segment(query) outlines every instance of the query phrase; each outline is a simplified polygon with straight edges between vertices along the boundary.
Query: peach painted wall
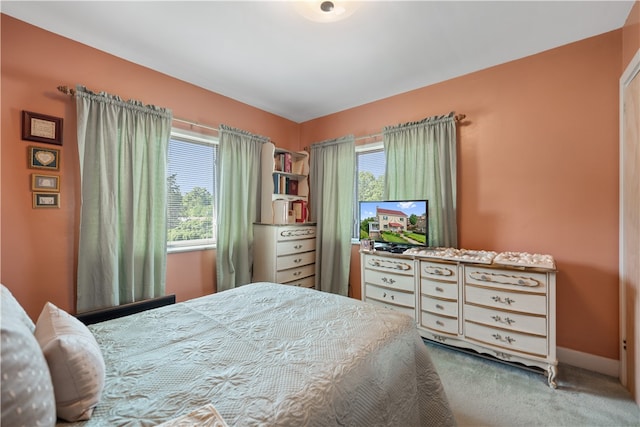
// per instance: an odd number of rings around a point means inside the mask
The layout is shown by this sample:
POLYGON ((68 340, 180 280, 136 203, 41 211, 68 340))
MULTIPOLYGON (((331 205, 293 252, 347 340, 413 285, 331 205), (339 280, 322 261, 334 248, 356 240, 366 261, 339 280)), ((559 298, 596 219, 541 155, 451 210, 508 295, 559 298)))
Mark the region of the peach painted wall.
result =
MULTIPOLYGON (((468 121, 459 128, 458 173, 458 203, 459 247, 503 251, 522 251, 553 254, 557 263, 557 342, 559 346, 618 360, 618 80, 620 75, 622 31, 618 30, 545 52, 301 124, 301 141, 306 144, 348 134, 365 135, 380 132, 384 126, 412 121, 453 111, 466 114, 468 121)), ((359 284, 359 262, 352 256, 351 286, 359 284)))
MULTIPOLYGON (((269 137, 280 146, 297 149, 299 142, 299 128, 298 124, 102 52, 27 24, 3 14, 1 18, 1 184, 1 281, 13 292, 32 318, 36 319, 45 301, 50 301, 62 308, 73 312, 75 307, 75 283, 79 209, 79 173, 77 146, 75 136, 75 108, 72 99, 56 90, 57 86, 82 84, 95 91, 105 91, 122 97, 170 108, 176 117, 212 126, 222 123, 269 137), (32 194, 30 190, 30 175, 35 171, 27 168, 27 147, 31 144, 21 140, 21 110, 27 110, 63 118, 63 145, 61 149, 61 209, 32 209, 32 194)), ((167 293, 176 293, 179 301, 215 291, 215 250, 168 255, 167 293)))

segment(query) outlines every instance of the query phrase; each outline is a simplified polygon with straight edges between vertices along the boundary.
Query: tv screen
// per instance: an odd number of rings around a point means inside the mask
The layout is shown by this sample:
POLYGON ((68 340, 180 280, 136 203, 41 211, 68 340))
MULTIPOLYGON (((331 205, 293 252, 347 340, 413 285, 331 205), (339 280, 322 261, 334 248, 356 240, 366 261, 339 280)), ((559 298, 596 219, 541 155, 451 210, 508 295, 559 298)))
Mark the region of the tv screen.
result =
POLYGON ((397 201, 359 201, 360 240, 367 239, 374 240, 376 250, 391 250, 397 252, 416 246, 428 246, 428 200, 399 200, 397 201))

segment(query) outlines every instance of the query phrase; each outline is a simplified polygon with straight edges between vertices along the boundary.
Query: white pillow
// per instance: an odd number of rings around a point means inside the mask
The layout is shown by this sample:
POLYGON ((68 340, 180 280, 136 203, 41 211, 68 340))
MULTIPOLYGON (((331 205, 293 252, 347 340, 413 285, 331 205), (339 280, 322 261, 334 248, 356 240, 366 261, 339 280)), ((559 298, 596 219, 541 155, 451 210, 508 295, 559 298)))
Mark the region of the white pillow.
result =
POLYGON ((105 366, 103 357, 99 347, 92 333, 83 323, 51 303, 47 303, 43 309, 36 324, 35 335, 47 361, 52 380, 58 417, 67 421, 87 420, 91 417, 93 410, 100 400, 105 380, 105 366))
POLYGON ((54 394, 51 379, 46 361, 32 331, 21 316, 16 315, 16 311, 11 300, 3 287, 1 296, 0 321, 1 336, 0 345, 1 403, 1 426, 54 426, 56 422, 56 412, 54 394))
POLYGON ((35 325, 31 319, 27 314, 23 308, 8 289, 4 285, 0 284, 1 291, 1 309, 3 313, 7 313, 10 317, 15 318, 25 324, 32 334, 35 329, 35 325))

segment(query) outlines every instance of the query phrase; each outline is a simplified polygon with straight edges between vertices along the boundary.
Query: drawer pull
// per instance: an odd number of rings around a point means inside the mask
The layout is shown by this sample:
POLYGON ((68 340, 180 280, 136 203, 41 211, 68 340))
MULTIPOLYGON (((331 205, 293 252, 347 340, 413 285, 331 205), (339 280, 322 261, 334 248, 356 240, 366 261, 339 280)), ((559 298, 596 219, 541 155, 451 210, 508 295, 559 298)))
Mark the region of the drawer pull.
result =
POLYGON ((517 302, 516 301, 507 297, 503 300, 500 296, 495 296, 491 297, 491 299, 496 302, 505 304, 510 305, 513 303, 517 302))
POLYGON ((302 262, 302 259, 298 258, 299 259, 295 259, 294 262, 294 263, 298 264, 298 263, 302 262))
POLYGON ((499 334, 496 333, 496 334, 491 335, 498 341, 504 342, 510 344, 511 344, 516 341, 515 339, 509 336, 504 337, 504 338, 499 334))
POLYGON ((508 317, 507 317, 504 319, 503 319, 499 316, 495 315, 491 317, 495 322, 497 322, 504 323, 508 325, 512 325, 514 322, 515 324, 515 320, 511 319, 508 317))
POLYGON ((438 321, 437 319, 436 324, 442 327, 446 326, 444 324, 444 323, 439 320, 438 321))
MULTIPOLYGON (((393 300, 395 300, 395 296, 392 294, 391 296, 390 294, 390 299, 393 300)), ((383 294, 383 298, 387 298, 387 294, 385 291, 383 294)))
POLYGON ((444 292, 444 289, 440 287, 436 287, 435 290, 438 292, 444 292))
POLYGON ((294 249, 301 249, 303 246, 304 245, 298 244, 294 246, 294 249))
POLYGON ((444 307, 442 305, 438 304, 437 303, 435 307, 440 310, 444 310, 444 307))
POLYGON ((301 271, 297 271, 293 273, 294 276, 298 276, 302 274, 302 273, 301 271))
POLYGON ((384 283, 389 284, 394 284, 396 282, 395 280, 391 278, 383 277, 382 280, 384 283))

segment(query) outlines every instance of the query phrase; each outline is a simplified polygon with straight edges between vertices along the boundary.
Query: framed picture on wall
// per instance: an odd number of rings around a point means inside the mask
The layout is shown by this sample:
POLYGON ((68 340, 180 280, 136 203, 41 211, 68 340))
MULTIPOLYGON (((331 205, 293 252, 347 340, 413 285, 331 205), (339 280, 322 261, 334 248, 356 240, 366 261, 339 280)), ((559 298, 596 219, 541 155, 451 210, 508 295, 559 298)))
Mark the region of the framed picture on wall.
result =
POLYGON ((58 118, 53 116, 45 115, 27 111, 22 111, 22 139, 25 140, 58 145, 62 145, 62 128, 63 122, 62 118, 58 118))
POLYGON ((33 146, 29 146, 28 150, 29 158, 29 167, 39 169, 59 170, 60 166, 60 149, 52 149, 33 146))
POLYGON ((33 193, 33 208, 60 208, 60 193, 33 193))
POLYGON ((46 192, 58 192, 60 189, 60 177, 54 175, 32 174, 32 186, 31 184, 32 191, 39 192, 37 191, 46 192))

